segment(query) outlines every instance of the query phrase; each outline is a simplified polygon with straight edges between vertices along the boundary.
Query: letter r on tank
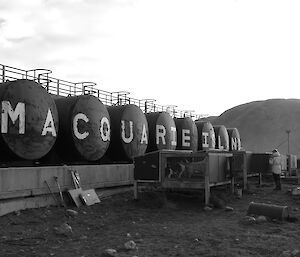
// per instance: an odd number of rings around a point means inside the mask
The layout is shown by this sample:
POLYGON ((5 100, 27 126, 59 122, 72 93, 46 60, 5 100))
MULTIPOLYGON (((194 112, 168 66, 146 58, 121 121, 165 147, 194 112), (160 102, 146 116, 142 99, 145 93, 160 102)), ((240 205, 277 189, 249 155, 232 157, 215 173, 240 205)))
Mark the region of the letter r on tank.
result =
POLYGON ((166 134, 166 128, 162 125, 156 125, 156 144, 159 145, 159 138, 161 138, 163 146, 164 145, 166 144, 165 136, 166 134))
POLYGON ((1 122, 1 133, 8 133, 8 115, 14 125, 18 118, 19 120, 19 134, 25 134, 25 104, 20 102, 17 104, 15 110, 13 110, 11 105, 9 101, 2 101, 2 105, 1 122))

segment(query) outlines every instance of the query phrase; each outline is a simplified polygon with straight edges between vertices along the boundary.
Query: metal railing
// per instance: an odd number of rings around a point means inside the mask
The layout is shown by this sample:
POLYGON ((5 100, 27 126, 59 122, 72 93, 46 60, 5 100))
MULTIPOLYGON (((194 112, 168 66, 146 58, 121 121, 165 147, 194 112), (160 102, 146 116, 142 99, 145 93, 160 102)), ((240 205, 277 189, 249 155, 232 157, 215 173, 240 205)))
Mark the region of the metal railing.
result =
POLYGON ((186 117, 196 118, 200 116, 194 114, 193 111, 188 111, 178 110, 176 105, 157 105, 155 99, 138 99, 129 97, 130 92, 124 91, 110 92, 96 88, 97 84, 93 82, 75 82, 77 83, 59 79, 49 76, 52 72, 50 69, 40 69, 24 70, 1 64, 0 65, 0 83, 2 83, 18 79, 25 79, 32 80, 42 85, 50 94, 64 97, 69 96, 74 96, 88 94, 97 97, 103 104, 111 106, 119 105, 134 104, 138 106, 144 113, 164 111, 168 112, 173 117, 181 118, 186 117))

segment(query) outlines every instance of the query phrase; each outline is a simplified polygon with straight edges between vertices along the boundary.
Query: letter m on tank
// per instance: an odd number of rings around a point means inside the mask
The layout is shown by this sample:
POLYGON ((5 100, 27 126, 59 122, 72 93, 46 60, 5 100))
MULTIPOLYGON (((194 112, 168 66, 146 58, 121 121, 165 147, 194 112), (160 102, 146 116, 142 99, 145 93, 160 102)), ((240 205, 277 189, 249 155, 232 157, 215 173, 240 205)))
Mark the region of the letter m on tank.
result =
POLYGON ((1 133, 6 134, 4 133, 8 133, 9 121, 10 122, 14 125, 10 127, 12 131, 9 131, 10 134, 25 134, 25 104, 21 102, 18 102, 14 109, 13 107, 12 107, 9 101, 2 101, 1 108, 1 133))

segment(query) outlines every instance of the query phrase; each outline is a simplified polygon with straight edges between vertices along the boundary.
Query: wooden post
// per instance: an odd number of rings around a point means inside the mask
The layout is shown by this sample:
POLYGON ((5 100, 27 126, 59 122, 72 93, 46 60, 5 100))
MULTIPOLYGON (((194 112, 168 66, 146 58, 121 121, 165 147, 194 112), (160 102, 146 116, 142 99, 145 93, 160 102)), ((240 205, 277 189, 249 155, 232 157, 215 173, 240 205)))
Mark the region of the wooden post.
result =
POLYGON ((232 176, 231 179, 231 191, 233 195, 234 193, 234 182, 235 184, 234 176, 232 176))
POLYGON ((137 200, 138 198, 138 184, 137 180, 134 180, 133 185, 134 195, 134 199, 137 200))
POLYGON ((247 180, 248 176, 247 178, 247 156, 245 151, 243 154, 243 189, 246 190, 247 188, 247 182, 248 184, 247 180))
POLYGON ((204 183, 206 184, 204 185, 205 191, 205 205, 208 205, 210 200, 210 172, 209 167, 210 169, 209 164, 209 153, 206 153, 207 157, 206 162, 205 179, 204 183))
POLYGON ((205 175, 205 205, 208 205, 209 204, 210 196, 210 189, 209 176, 207 175, 205 175))
POLYGON ((262 183, 262 174, 263 173, 259 172, 259 184, 261 187, 262 183))

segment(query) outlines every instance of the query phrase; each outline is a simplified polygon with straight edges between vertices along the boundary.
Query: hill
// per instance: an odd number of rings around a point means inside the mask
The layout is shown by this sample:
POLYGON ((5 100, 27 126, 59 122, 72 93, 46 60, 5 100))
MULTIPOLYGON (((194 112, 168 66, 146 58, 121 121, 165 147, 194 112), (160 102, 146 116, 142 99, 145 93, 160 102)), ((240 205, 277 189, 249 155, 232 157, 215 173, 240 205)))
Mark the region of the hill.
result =
POLYGON ((290 153, 293 154, 300 155, 300 128, 300 99, 268 99, 270 100, 252 102, 237 106, 226 111, 211 121, 213 125, 218 125, 222 124, 228 128, 235 127, 239 130, 242 141, 242 145, 246 150, 258 152, 263 152, 270 151, 276 147, 281 153, 286 154, 288 151, 288 146, 289 144, 290 153), (288 130, 290 130, 288 141, 288 130))

